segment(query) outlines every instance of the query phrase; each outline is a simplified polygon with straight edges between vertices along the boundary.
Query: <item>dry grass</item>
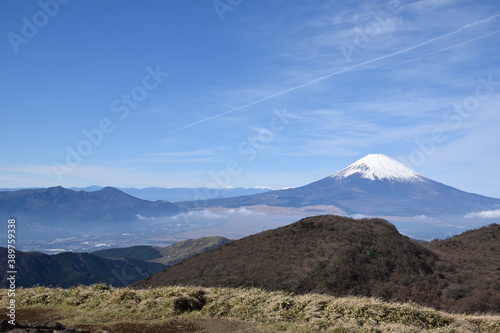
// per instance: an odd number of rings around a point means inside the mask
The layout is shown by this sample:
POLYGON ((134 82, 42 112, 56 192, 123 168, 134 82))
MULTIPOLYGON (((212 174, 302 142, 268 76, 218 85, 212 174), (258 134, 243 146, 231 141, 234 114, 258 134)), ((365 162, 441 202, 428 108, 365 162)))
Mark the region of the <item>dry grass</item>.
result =
MULTIPOLYGON (((166 287, 135 290, 126 288, 120 289, 100 284, 91 286, 66 289, 38 287, 17 290, 17 302, 20 313, 28 309, 49 309, 58 313, 59 321, 68 326, 94 328, 106 328, 126 323, 143 324, 149 327, 157 327, 167 322, 179 322, 190 323, 211 322, 214 327, 226 327, 220 331, 230 332, 228 322, 241 329, 241 323, 246 322, 253 325, 250 331, 259 332, 455 332, 498 332, 500 328, 500 316, 477 316, 450 314, 421 306, 413 303, 402 304, 385 302, 374 298, 348 297, 337 298, 331 296, 316 294, 295 295, 283 292, 269 292, 253 288, 210 288, 188 287, 166 287), (214 324, 214 319, 220 320, 221 325, 214 324)), ((6 291, 2 289, 1 309, 6 309, 6 291)), ((17 318, 21 322, 29 318, 17 318)), ((219 332, 215 329, 208 332, 219 332)))

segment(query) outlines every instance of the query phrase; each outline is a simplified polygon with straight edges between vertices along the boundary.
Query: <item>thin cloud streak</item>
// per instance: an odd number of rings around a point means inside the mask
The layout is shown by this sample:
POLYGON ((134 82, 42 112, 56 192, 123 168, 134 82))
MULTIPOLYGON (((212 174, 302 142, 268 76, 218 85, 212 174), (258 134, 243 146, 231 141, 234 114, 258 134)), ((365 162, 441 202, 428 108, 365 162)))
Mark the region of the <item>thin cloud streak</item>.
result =
POLYGON ((285 94, 292 91, 302 88, 326 79, 361 67, 373 63, 398 55, 403 54, 447 37, 455 35, 467 29, 492 20, 493 19, 500 16, 500 12, 487 18, 471 23, 465 25, 453 31, 401 50, 366 61, 356 65, 350 66, 341 70, 333 72, 323 76, 299 85, 290 88, 266 97, 244 105, 219 114, 214 115, 186 125, 172 131, 170 133, 175 133, 213 119, 238 111, 248 107, 285 94))

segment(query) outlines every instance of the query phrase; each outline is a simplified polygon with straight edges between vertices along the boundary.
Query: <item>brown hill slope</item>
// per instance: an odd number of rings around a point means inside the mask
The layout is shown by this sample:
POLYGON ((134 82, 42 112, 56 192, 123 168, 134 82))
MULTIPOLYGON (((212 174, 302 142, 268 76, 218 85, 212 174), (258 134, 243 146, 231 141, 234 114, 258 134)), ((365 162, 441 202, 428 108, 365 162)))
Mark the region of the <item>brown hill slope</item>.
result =
POLYGON ((243 238, 186 260, 164 271, 133 284, 134 289, 170 285, 197 285, 211 287, 258 287, 270 290, 283 290, 298 293, 316 292, 337 295, 350 295, 373 296, 400 301, 410 300, 439 307, 439 301, 435 298, 447 284, 445 277, 438 272, 439 259, 435 254, 398 233, 393 225, 382 219, 366 219, 356 220, 340 216, 327 215, 306 218, 290 225, 243 238))
POLYGON ((442 267, 452 267, 444 273, 449 278, 449 285, 444 289, 442 302, 446 304, 446 308, 451 311, 483 312, 488 311, 500 312, 500 224, 494 224, 466 232, 448 239, 435 241, 425 244, 424 247, 437 254, 443 263, 442 267))
POLYGON ((92 253, 96 255, 105 258, 125 258, 145 261, 153 263, 159 263, 167 266, 171 266, 183 260, 227 243, 232 240, 223 237, 213 236, 196 239, 188 239, 165 247, 149 246, 143 245, 121 248, 115 248, 100 250, 92 253))
POLYGON ((206 237, 198 239, 190 239, 179 242, 166 247, 154 247, 163 257, 153 259, 148 261, 164 264, 164 265, 171 266, 181 261, 201 253, 231 242, 231 240, 223 237, 214 236, 210 237, 206 237))

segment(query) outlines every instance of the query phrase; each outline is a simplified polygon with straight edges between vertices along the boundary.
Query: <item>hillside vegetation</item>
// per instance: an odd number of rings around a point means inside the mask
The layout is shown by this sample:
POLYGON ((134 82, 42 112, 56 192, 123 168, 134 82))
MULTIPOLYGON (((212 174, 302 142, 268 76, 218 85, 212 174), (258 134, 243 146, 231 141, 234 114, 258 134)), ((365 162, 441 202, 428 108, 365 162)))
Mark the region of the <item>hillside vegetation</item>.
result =
POLYGON ((116 248, 97 251, 92 253, 105 258, 126 258, 145 261, 162 264, 167 266, 171 266, 183 260, 230 242, 228 238, 213 236, 215 237, 206 237, 198 239, 190 239, 176 243, 166 247, 148 246, 137 246, 122 248, 116 248))
POLYGON ((423 246, 436 254, 448 269, 445 273, 448 279, 447 286, 443 291, 443 297, 447 302, 447 309, 451 311, 485 312, 490 311, 500 313, 500 224, 493 224, 474 230, 467 231, 460 235, 455 236, 445 240, 435 240, 423 246))
MULTIPOLYGON (((224 332, 415 332, 497 332, 500 328, 500 316, 470 316, 445 313, 411 303, 401 304, 385 302, 375 298, 349 297, 338 298, 320 294, 308 294, 296 295, 284 292, 270 292, 252 288, 224 288, 170 287, 136 290, 126 288, 118 289, 101 284, 87 287, 79 287, 68 289, 37 287, 17 290, 18 321, 22 322, 55 319, 67 326, 99 332, 119 333, 138 332, 203 332, 207 333, 224 332)), ((0 305, 2 314, 6 311, 6 290, 2 290, 0 305)))
MULTIPOLYGON (((37 286, 60 287, 66 288, 81 285, 89 285, 99 283, 106 283, 116 287, 125 286, 163 270, 180 261, 231 241, 222 237, 207 237, 199 239, 182 241, 166 247, 142 246, 108 249, 90 253, 83 253, 65 252, 53 255, 49 255, 37 252, 27 252, 17 251, 16 258, 18 277, 17 285, 25 287, 37 286)), ((7 261, 0 261, 0 287, 8 285, 7 261)), ((0 246, 0 256, 7 258, 7 249, 0 246)))
POLYGON ((137 260, 148 261, 158 258, 162 256, 159 251, 152 246, 144 245, 137 245, 139 246, 134 246, 122 248, 115 248, 100 250, 91 253, 104 258, 128 258, 137 260))
MULTIPOLYGON (((243 238, 186 260, 168 269, 130 285, 136 289, 174 285, 197 285, 207 287, 256 287, 270 290, 300 293, 321 293, 339 296, 355 295, 373 297, 402 302, 410 301, 444 310, 468 312, 489 311, 500 312, 499 292, 498 283, 500 276, 498 268, 498 240, 500 236, 499 225, 494 225, 478 232, 490 235, 482 240, 481 248, 476 247, 474 237, 470 238, 470 245, 456 248, 436 242, 425 247, 398 233, 393 225, 382 219, 364 219, 356 220, 340 216, 326 215, 307 218, 286 226, 243 238), (468 266, 460 264, 453 256, 467 258, 468 266), (478 261, 473 258, 484 257, 478 261)), ((443 244, 453 244, 452 238, 443 244)))
MULTIPOLYGON (((107 283, 116 287, 124 286, 166 269, 165 265, 124 258, 114 260, 104 258, 88 253, 81 253, 65 252, 53 255, 49 255, 37 252, 28 252, 16 251, 17 286, 29 287, 38 285, 47 286, 70 287, 82 284, 88 285, 98 283, 107 283)), ((7 260, 0 260, 0 287, 9 285, 7 278, 9 277, 7 264, 7 260)), ((7 248, 0 247, 0 258, 7 258, 7 248)))
POLYGON ((190 239, 176 243, 166 247, 156 247, 156 248, 162 256, 150 261, 153 262, 160 263, 169 266, 171 266, 185 259, 189 258, 231 242, 231 240, 223 237, 213 236, 215 237, 206 237, 198 239, 190 239))

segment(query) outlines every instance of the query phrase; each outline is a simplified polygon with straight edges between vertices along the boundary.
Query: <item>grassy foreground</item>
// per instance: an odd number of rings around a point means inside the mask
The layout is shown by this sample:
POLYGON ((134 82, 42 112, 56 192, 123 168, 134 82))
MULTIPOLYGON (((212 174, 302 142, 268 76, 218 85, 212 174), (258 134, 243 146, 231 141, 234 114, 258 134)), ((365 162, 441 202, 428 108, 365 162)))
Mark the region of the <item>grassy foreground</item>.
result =
MULTIPOLYGON (((228 288, 169 287, 139 290, 124 288, 115 288, 102 284, 90 286, 82 286, 68 289, 39 287, 31 288, 19 288, 16 292, 16 300, 18 312, 28 309, 50 309, 58 312, 59 317, 58 321, 68 326, 90 328, 97 332, 101 328, 128 323, 151 325, 178 320, 197 323, 209 319, 229 320, 252 323, 252 332, 450 332, 500 332, 500 316, 496 315, 471 316, 445 313, 411 303, 404 304, 388 303, 374 298, 346 297, 339 298, 317 294, 295 295, 283 292, 269 292, 258 289, 228 288)), ((4 317, 8 299, 6 290, 2 288, 1 297, 2 318, 4 317)), ((17 322, 24 323, 30 319, 18 315, 17 322)))

